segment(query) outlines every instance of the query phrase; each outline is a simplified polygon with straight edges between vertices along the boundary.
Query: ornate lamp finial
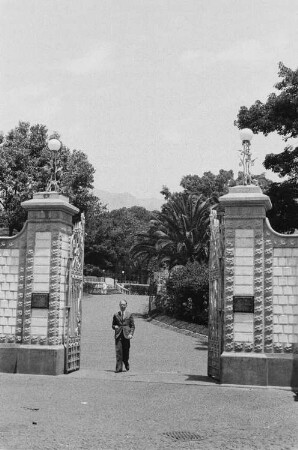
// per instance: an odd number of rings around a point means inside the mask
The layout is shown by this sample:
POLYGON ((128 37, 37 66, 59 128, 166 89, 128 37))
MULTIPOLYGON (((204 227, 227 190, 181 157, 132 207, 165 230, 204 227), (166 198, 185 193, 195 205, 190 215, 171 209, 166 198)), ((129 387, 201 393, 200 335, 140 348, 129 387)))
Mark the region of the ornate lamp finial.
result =
POLYGON ((48 140, 48 147, 51 152, 52 156, 52 159, 50 164, 51 166, 51 178, 46 188, 46 191, 50 191, 54 190, 55 192, 59 192, 60 190, 57 179, 57 173, 62 170, 60 169, 62 168, 57 165, 57 154, 61 148, 62 144, 61 141, 55 138, 52 138, 48 140))
POLYGON ((254 164, 254 160, 251 159, 250 146, 250 142, 253 137, 253 131, 247 128, 241 130, 240 131, 240 137, 242 142, 242 146, 243 146, 242 150, 239 150, 241 155, 240 157, 240 161, 239 165, 244 167, 243 168, 243 184, 246 185, 250 185, 252 182, 252 178, 250 170, 250 166, 254 164))

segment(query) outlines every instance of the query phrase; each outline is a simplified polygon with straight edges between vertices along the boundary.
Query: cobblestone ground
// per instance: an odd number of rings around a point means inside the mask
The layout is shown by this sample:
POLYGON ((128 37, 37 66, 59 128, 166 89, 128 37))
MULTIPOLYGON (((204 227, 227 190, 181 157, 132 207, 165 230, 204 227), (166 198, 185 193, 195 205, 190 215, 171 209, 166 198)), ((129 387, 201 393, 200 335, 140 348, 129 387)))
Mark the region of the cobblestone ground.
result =
MULTIPOLYGON (((281 389, 220 386, 207 378, 207 346, 196 337, 184 335, 148 322, 139 316, 136 320, 136 330, 131 347, 131 369, 128 373, 114 374, 115 362, 113 335, 111 324, 112 314, 118 309, 119 295, 107 296, 87 296, 84 300, 83 313, 82 366, 80 371, 58 377, 0 374, 0 400, 1 404, 0 423, 0 450, 108 449, 138 450, 147 449, 283 449, 298 449, 298 402, 294 402, 292 391, 281 389)), ((140 315, 146 311, 147 297, 128 296, 128 309, 140 315)))

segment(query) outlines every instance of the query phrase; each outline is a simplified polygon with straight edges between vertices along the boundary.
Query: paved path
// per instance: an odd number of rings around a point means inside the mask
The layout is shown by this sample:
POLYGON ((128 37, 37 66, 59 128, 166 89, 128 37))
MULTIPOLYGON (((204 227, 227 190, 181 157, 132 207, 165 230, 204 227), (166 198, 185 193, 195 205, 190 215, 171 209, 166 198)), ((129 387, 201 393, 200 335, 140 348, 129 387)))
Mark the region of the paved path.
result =
POLYGON ((131 342, 130 372, 119 374, 114 374, 115 366, 114 333, 111 327, 113 313, 119 311, 119 299, 124 296, 114 295, 110 296, 89 296, 85 298, 82 337, 82 353, 81 370, 72 375, 76 377, 94 377, 98 379, 132 381, 142 381, 193 384, 205 383, 214 384, 207 376, 207 346, 197 338, 182 335, 172 330, 161 328, 139 317, 148 311, 148 297, 140 296, 129 296, 127 310, 137 314, 135 319, 136 329, 134 337, 131 342))
MULTIPOLYGON (((0 374, 0 450, 46 450, 69 449, 101 450, 194 449, 211 450, 216 449, 233 450, 260 449, 275 450, 298 449, 298 402, 293 402, 293 394, 288 390, 281 389, 228 387, 216 384, 206 378, 206 349, 194 338, 159 327, 140 318, 136 318, 136 331, 131 350, 131 369, 128 373, 114 374, 115 362, 113 335, 111 324, 112 313, 118 308, 119 296, 89 296, 84 299, 83 316, 82 369, 67 376, 63 375, 59 377, 0 374)), ((140 314, 144 312, 146 305, 146 297, 128 297, 129 309, 140 314)))

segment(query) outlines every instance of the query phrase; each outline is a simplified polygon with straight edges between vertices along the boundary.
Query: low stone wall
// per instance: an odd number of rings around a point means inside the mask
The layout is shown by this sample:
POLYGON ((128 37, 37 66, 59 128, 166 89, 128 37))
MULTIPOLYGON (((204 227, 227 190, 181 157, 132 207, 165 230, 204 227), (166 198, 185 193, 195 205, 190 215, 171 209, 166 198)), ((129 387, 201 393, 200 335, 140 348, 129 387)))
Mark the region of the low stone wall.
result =
POLYGON ((16 341, 16 333, 18 313, 18 298, 20 271, 20 251, 22 236, 18 237, 6 238, 0 238, 0 343, 6 342, 13 343, 16 341))
MULTIPOLYGON (((268 239, 270 239, 273 246, 271 260, 267 261, 267 265, 272 264, 272 283, 271 287, 268 279, 268 285, 272 290, 272 307, 273 318, 272 316, 273 328, 272 339, 273 351, 290 353, 295 350, 295 345, 298 344, 298 249, 298 236, 278 236, 269 229, 266 234, 268 239)), ((267 303, 269 304, 271 298, 268 294, 267 303)), ((271 343, 269 340, 268 347, 271 351, 271 343)), ((267 320, 270 318, 268 314, 267 320)))

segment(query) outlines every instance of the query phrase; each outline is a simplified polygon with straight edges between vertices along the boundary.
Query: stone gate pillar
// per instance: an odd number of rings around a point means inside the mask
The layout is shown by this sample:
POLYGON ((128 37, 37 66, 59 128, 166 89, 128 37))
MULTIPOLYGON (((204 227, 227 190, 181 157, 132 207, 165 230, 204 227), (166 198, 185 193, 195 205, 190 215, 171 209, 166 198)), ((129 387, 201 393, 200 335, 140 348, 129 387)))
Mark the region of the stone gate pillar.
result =
POLYGON ((264 271, 266 271, 266 262, 264 258, 264 226, 267 210, 271 208, 271 203, 269 197, 263 194, 260 188, 254 185, 238 186, 230 188, 229 193, 220 198, 220 203, 224 208, 224 237, 225 243, 224 266, 224 308, 223 341, 224 350, 221 356, 221 383, 267 385, 267 361, 264 352, 264 343, 265 321, 264 314, 266 291, 264 280, 264 271))
POLYGON ((68 278, 70 255, 70 238, 72 234, 72 216, 79 212, 77 208, 70 204, 68 198, 55 192, 41 192, 34 195, 33 199, 22 203, 23 208, 28 211, 28 219, 22 231, 17 235, 10 238, 0 237, 0 258, 1 262, 0 279, 0 371, 7 372, 57 375, 64 373, 65 358, 64 343, 64 331, 69 279, 68 278), (6 269, 3 264, 9 265, 6 269))

